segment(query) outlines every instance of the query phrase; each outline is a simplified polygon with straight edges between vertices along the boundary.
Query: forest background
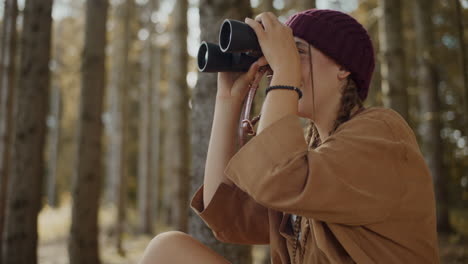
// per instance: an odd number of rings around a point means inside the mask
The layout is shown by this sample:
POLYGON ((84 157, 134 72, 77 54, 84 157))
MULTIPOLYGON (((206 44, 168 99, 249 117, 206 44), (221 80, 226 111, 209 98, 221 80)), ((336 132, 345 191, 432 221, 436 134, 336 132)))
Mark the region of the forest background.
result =
MULTIPOLYGON (((468 263, 468 71, 467 66, 468 0, 144 0, 4 0, 0 10, 0 264, 37 263, 136 263, 152 237, 164 231, 179 230, 189 233, 235 263, 269 263, 267 246, 243 246, 226 244, 216 241, 208 228, 189 208, 189 199, 202 182, 216 94, 216 73, 198 73, 196 66, 196 54, 201 40, 216 42, 220 23, 227 18, 242 20, 266 11, 274 12, 283 23, 291 13, 314 7, 335 9, 349 13, 365 26, 373 40, 377 62, 366 106, 382 106, 395 109, 406 119, 414 131, 432 175, 436 194, 439 240, 442 263, 468 263)), ((254 115, 260 112, 265 85, 264 81, 254 103, 254 115)))

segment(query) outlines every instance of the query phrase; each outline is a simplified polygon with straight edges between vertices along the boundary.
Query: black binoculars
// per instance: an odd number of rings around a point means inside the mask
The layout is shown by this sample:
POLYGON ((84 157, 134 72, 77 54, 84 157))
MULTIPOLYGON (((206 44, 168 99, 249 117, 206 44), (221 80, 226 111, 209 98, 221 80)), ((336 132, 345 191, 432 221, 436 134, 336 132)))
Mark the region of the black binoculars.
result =
POLYGON ((263 55, 255 31, 247 24, 238 20, 225 19, 220 27, 219 38, 219 45, 204 41, 200 45, 197 56, 197 64, 200 72, 246 72, 255 61, 263 55))

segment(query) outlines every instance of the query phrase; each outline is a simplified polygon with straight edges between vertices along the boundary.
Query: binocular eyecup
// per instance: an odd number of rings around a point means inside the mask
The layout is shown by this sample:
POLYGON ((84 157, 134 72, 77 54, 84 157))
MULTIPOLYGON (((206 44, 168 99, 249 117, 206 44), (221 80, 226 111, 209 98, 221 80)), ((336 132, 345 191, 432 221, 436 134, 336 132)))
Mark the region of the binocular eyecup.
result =
POLYGON ((220 45, 204 41, 200 45, 197 56, 197 64, 200 72, 246 72, 249 68, 257 59, 263 55, 256 35, 253 29, 247 24, 237 20, 225 19, 221 26, 219 36, 219 44, 220 45))

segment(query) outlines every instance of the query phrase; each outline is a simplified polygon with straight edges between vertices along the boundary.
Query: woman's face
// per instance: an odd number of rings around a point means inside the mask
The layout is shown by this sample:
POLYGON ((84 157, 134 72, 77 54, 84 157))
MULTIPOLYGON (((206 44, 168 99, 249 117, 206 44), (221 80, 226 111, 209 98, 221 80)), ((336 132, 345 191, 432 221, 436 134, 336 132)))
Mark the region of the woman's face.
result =
POLYGON ((317 117, 321 117, 325 111, 329 112, 329 108, 338 104, 341 97, 341 89, 344 80, 348 74, 337 64, 330 58, 317 49, 310 45, 310 54, 309 53, 309 44, 304 40, 294 36, 301 60, 302 78, 302 84, 301 89, 303 93, 303 98, 299 100, 298 115, 302 117, 311 119, 317 121, 317 117), (310 64, 312 64, 313 72, 313 86, 312 83, 310 69, 310 64), (309 60, 309 55, 311 55, 311 63, 309 60), (314 89, 314 93, 312 93, 312 89, 314 89))

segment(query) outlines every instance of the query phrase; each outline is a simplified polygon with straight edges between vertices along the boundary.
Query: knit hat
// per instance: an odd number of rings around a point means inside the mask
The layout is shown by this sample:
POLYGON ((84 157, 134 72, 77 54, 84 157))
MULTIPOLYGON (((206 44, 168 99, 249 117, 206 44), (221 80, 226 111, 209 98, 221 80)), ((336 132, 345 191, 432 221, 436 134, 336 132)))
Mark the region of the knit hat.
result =
POLYGON ((309 9, 295 14, 288 18, 285 24, 293 30, 293 35, 303 39, 342 66, 351 72, 351 77, 357 85, 359 97, 364 101, 367 97, 370 83, 375 66, 373 45, 369 36, 365 28, 357 21, 347 14, 333 10, 329 10, 309 9))

